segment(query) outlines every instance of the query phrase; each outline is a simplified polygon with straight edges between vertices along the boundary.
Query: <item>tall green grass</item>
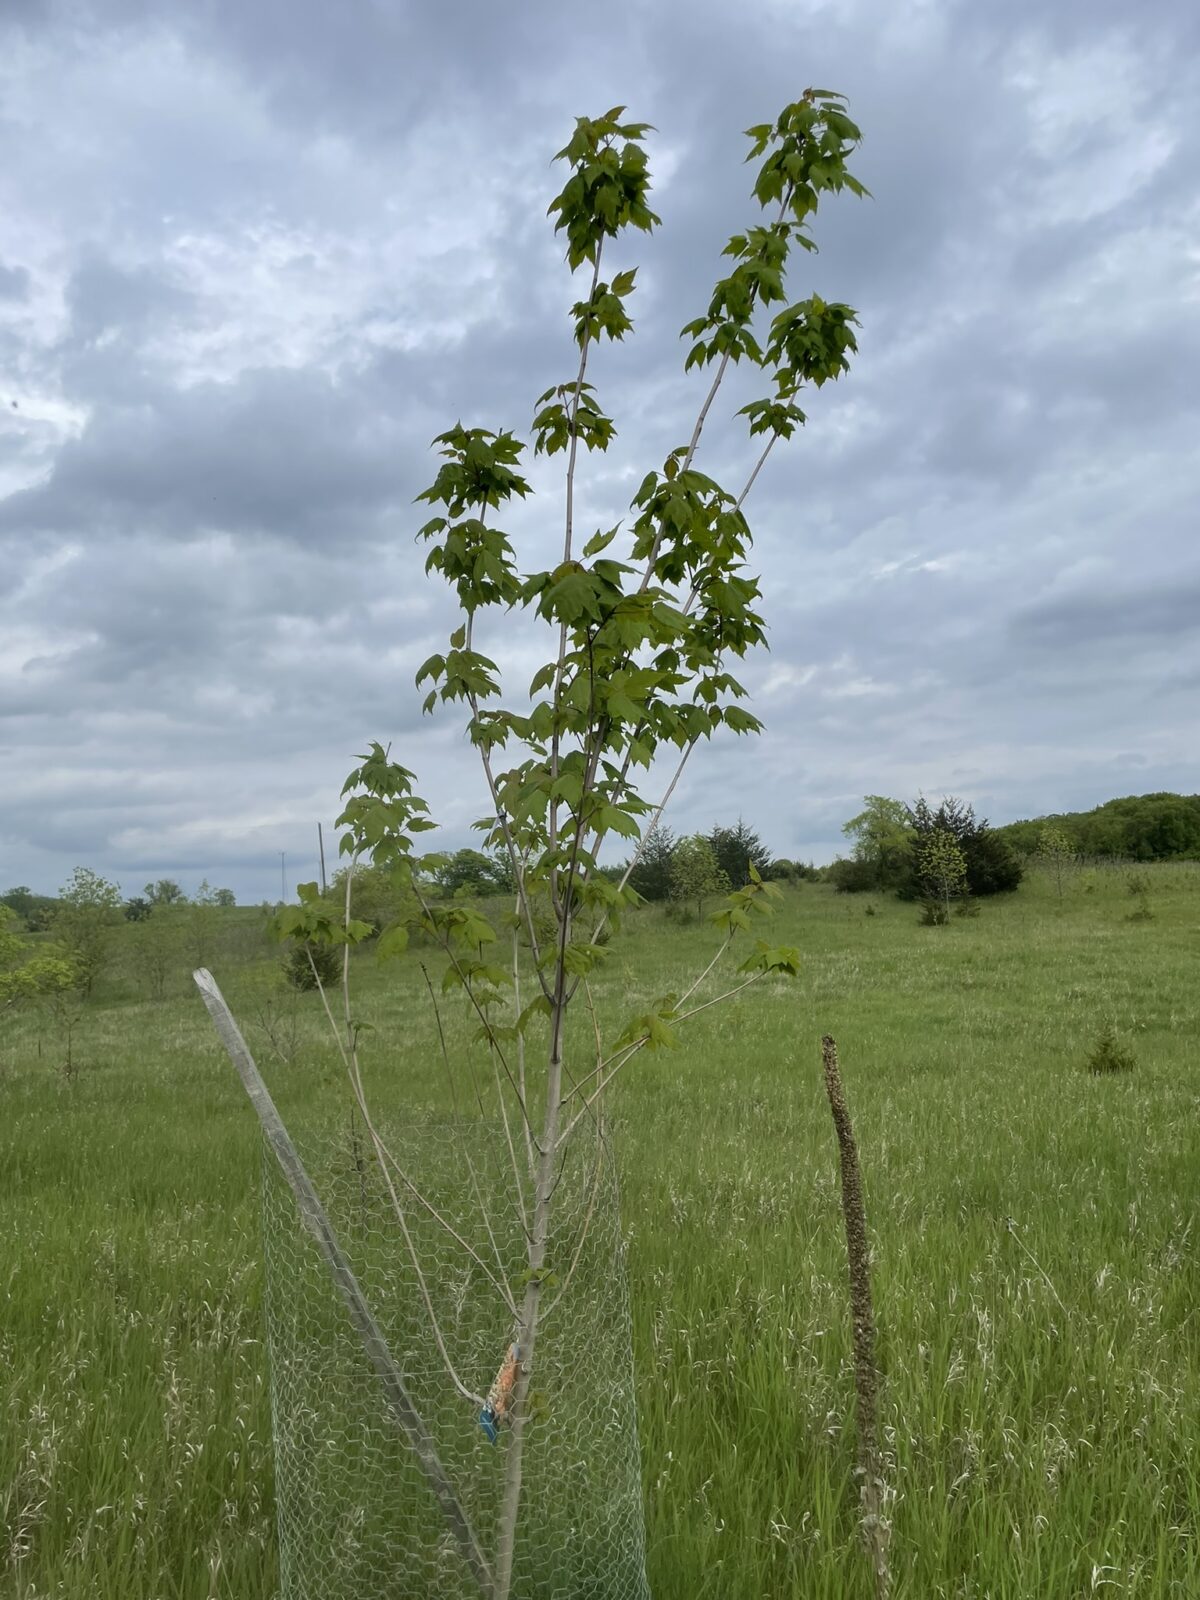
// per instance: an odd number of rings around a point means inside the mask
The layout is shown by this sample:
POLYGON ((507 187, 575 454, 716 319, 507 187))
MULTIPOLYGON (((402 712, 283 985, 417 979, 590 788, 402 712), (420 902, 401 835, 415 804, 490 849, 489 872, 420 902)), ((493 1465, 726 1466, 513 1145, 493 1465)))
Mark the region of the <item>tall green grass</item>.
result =
MULTIPOLYGON (((866 1600, 872 1589, 855 1526, 852 1364, 835 1149, 820 1075, 819 1036, 836 1035, 863 1162, 874 1250, 896 1594, 918 1600, 1200 1596, 1200 998, 1200 869, 1146 867, 1152 921, 1127 921, 1136 905, 1118 871, 1072 881, 1062 901, 1044 880, 945 928, 918 928, 914 907, 805 887, 789 893, 772 936, 802 947, 804 973, 694 1019, 681 1049, 637 1058, 615 1093, 623 1211, 628 1234, 651 1575, 655 1600, 866 1600), (1130 1074, 1091 1076, 1085 1058, 1106 1021, 1138 1060, 1130 1074)), ((0 1021, 0 1594, 24 1600, 264 1600, 276 1585, 271 1440, 262 1322, 256 1123, 181 968, 162 1003, 144 999, 135 967, 109 978, 75 1037, 76 1077, 64 1080, 54 1026, 32 1012, 0 1021)), ((278 990, 277 963, 245 918, 217 973, 287 1117, 343 1103, 339 1066, 315 998, 278 990)), ((436 1109, 444 1090, 418 950, 394 968, 358 961, 370 1080, 384 1103, 436 1109)), ((682 983, 714 946, 711 929, 674 926, 647 909, 614 942, 595 995, 610 1022, 682 983)), ((455 1047, 471 1030, 447 1015, 455 1047)))

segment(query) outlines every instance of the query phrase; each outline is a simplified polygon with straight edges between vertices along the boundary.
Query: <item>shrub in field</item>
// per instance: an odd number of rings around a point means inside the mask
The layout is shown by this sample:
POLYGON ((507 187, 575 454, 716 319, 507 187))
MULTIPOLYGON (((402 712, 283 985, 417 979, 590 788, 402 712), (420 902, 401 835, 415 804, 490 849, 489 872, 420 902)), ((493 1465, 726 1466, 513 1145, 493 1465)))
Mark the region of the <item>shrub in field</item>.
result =
POLYGON ((979 896, 1010 892, 1018 887, 1023 875, 1023 869, 1014 849, 984 820, 977 819, 971 806, 952 797, 946 797, 935 811, 923 797, 906 809, 910 827, 909 870, 897 889, 902 898, 919 898, 929 892, 922 856, 931 834, 948 834, 961 850, 964 860, 966 892, 979 896))
POLYGON ((312 992, 322 986, 336 985, 341 975, 342 953, 332 944, 315 940, 294 941, 289 947, 283 963, 284 974, 289 984, 297 991, 312 992))
POLYGON ((149 908, 149 914, 136 922, 125 943, 133 962, 137 980, 154 1000, 164 999, 171 976, 186 973, 185 929, 181 917, 181 911, 167 902, 160 902, 149 908))
MULTIPOLYGON (((638 898, 634 876, 651 847, 665 856, 660 820, 692 751, 720 729, 747 735, 760 729, 730 668, 765 641, 744 503, 772 448, 805 422, 797 398, 844 373, 855 348, 852 309, 814 296, 788 304, 784 283, 791 247, 812 248, 806 225, 824 194, 862 190, 844 164, 859 135, 836 95, 810 89, 775 120, 750 129, 756 200, 768 215, 728 241, 730 264, 701 315, 686 325, 686 370, 714 368, 690 432, 639 482, 628 525, 595 530, 582 544, 575 498, 582 451, 606 451, 616 431, 587 373, 599 343, 625 339, 637 269, 609 267, 609 252, 628 229, 653 229, 643 124, 623 121, 624 107, 579 120, 560 156, 569 176, 549 209, 567 242, 567 264, 589 280, 571 311, 574 370, 539 396, 532 425, 534 454, 565 457, 561 554, 546 569, 522 572, 501 516, 530 493, 520 440, 509 430, 456 425, 437 437, 443 464, 421 498, 436 510, 417 535, 459 603, 458 626, 418 671, 426 708, 460 706, 485 788, 482 846, 504 856, 514 889, 511 914, 426 892, 450 858, 416 856, 415 837, 434 826, 411 773, 375 742, 345 783, 341 849, 351 859, 340 915, 307 883, 278 925, 304 951, 361 943, 374 929, 352 913, 354 865, 369 861, 417 904, 417 925, 443 952, 442 988, 465 1004, 480 1052, 470 1083, 486 1086, 499 1193, 478 1191, 479 1162, 461 1140, 461 1171, 443 1206, 434 1163, 428 1189, 397 1156, 372 1116, 360 1068, 360 1028, 345 980, 342 1028, 335 1029, 367 1145, 405 1244, 424 1341, 449 1408, 471 1407, 489 1441, 505 1443, 499 1462, 461 1453, 461 1431, 435 1441, 330 1248, 329 1260, 443 1518, 439 1538, 425 1543, 489 1600, 530 1593, 645 1594, 634 1550, 613 1551, 611 1525, 626 1517, 611 1495, 638 1492, 626 1457, 611 1491, 595 1478, 594 1399, 571 1388, 591 1352, 555 1344, 560 1327, 586 1328, 589 1232, 604 1213, 608 1090, 641 1051, 675 1048, 689 1019, 769 978, 798 971, 798 952, 757 939, 733 980, 695 998, 777 890, 763 880, 744 828, 732 842, 748 859, 718 912, 716 953, 681 992, 645 1000, 606 1041, 589 980, 611 949, 606 936, 638 898), (741 407, 758 454, 739 492, 729 492, 696 465, 704 423, 732 364, 763 371, 769 392, 741 407), (547 653, 525 696, 505 706, 498 654, 512 641, 519 663, 539 622, 547 653), (637 774, 668 755, 674 772, 657 803, 641 795, 637 774), (633 841, 633 856, 617 881, 599 865, 599 852, 617 839, 633 841), (432 1216, 445 1225, 436 1272, 415 1239, 432 1216), (500 1365, 489 1389, 478 1364, 488 1340, 500 1365), (564 1170, 583 1183, 568 1214, 564 1170), (472 1202, 478 1199, 471 1225, 445 1207, 472 1202), (566 1029, 573 1002, 586 1010, 584 1027, 566 1029), (471 1282, 469 1314, 454 1284, 471 1282), (518 642, 507 617, 525 614, 518 642)), ((199 982, 237 1061, 244 1047, 205 973, 199 982)), ((410 937, 407 918, 380 932, 378 958, 400 954, 410 937)), ((442 1061, 456 1105, 471 1099, 446 1050, 442 1061)), ((670 875, 682 855, 709 871, 693 839, 672 849, 670 875)), ((718 892, 717 881, 687 879, 690 900, 718 892)))
POLYGON ((934 828, 920 836, 916 851, 916 873, 923 892, 923 912, 921 920, 923 925, 944 925, 949 919, 953 902, 967 892, 967 865, 965 852, 955 836, 948 829, 934 828))
POLYGON ((1149 897, 1150 881, 1144 873, 1131 873, 1126 881, 1127 891, 1136 902, 1135 907, 1127 916, 1125 920, 1134 923, 1144 923, 1154 920, 1154 914, 1149 897))
POLYGON ((66 946, 77 969, 80 991, 85 998, 91 995, 96 980, 111 956, 113 927, 123 918, 123 905, 119 887, 88 868, 77 866, 68 882, 60 891, 60 901, 54 920, 54 930, 61 943, 66 946))
POLYGON ((825 871, 825 875, 839 893, 855 893, 871 891, 877 887, 878 880, 876 871, 871 863, 851 858, 838 858, 825 871))
POLYGON ((1068 877, 1077 866, 1078 858, 1073 842, 1067 832, 1060 826, 1048 823, 1041 828, 1038 838, 1036 858, 1054 884, 1058 898, 1063 898, 1068 877))
POLYGON ((1100 1033, 1086 1061, 1088 1071, 1096 1076, 1132 1071, 1136 1065, 1136 1058, 1130 1051, 1121 1047, 1115 1029, 1111 1023, 1106 1023, 1100 1033))
POLYGON ((76 989, 81 979, 78 964, 67 949, 61 945, 35 946, 15 931, 16 916, 8 906, 0 903, 0 1011, 20 1001, 41 1000, 76 989))
POLYGON ((697 917, 702 917, 705 899, 728 892, 731 886, 730 878, 719 862, 710 840, 698 834, 681 840, 676 847, 671 866, 671 897, 673 901, 695 905, 697 917))

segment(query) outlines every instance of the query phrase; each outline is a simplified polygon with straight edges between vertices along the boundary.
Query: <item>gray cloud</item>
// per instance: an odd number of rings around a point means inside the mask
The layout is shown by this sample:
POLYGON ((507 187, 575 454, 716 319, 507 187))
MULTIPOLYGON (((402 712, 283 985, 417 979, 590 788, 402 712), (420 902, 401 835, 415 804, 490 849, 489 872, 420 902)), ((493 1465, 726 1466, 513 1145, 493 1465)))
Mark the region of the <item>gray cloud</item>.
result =
POLYGON ((319 371, 277 369, 246 372, 231 385, 204 384, 181 392, 142 385, 136 403, 98 404, 81 436, 62 445, 50 480, 13 495, 0 507, 0 533, 88 531, 89 538, 129 528, 152 529, 162 537, 188 537, 205 530, 351 548, 366 534, 377 534, 381 512, 406 506, 416 451, 403 416, 378 416, 368 411, 354 391, 319 371))
MULTIPOLYGON (((770 462, 750 501, 773 649, 745 671, 769 733, 755 748, 724 736, 695 758, 677 797, 681 828, 743 812, 781 853, 829 855, 864 792, 960 792, 998 819, 1096 802, 1135 789, 1199 787, 1195 424, 1198 15, 1180 0, 1148 0, 1134 28, 1116 1, 990 9, 942 0, 745 7, 735 31, 717 3, 629 7, 600 23, 546 1, 457 15, 411 4, 345 16, 311 3, 162 8, 121 0, 101 6, 10 4, 0 25, 0 137, 25 155, 0 173, 6 240, 0 278, 0 686, 0 878, 54 887, 82 860, 138 886, 152 875, 229 882, 249 899, 275 893, 279 849, 310 870, 316 817, 331 821, 342 776, 368 738, 394 739, 457 843, 484 802, 470 753, 453 718, 421 719, 411 673, 451 624, 446 596, 424 578, 413 497, 437 471, 428 440, 454 420, 525 429, 536 393, 574 368, 565 310, 576 295, 543 212, 558 179, 549 162, 576 114, 623 102, 658 126, 651 152, 663 229, 617 252, 640 267, 635 338, 596 357, 592 373, 620 428, 614 451, 581 473, 579 520, 601 527, 622 516, 641 473, 690 433, 703 380, 683 376, 679 326, 705 306, 727 235, 754 219, 740 133, 814 80, 844 88, 867 138, 855 166, 875 199, 830 205, 792 284, 857 306, 862 350, 850 377, 810 398, 810 425, 770 462)), ((738 488, 754 456, 733 413, 763 382, 735 372, 704 431, 704 466, 738 488)), ((530 464, 545 497, 509 519, 527 566, 551 546, 562 511, 557 464, 530 464)), ((541 659, 531 632, 512 636, 516 682, 541 659)))
POLYGON ((18 266, 10 266, 0 261, 0 299, 19 301, 26 297, 29 287, 29 275, 27 270, 18 266))

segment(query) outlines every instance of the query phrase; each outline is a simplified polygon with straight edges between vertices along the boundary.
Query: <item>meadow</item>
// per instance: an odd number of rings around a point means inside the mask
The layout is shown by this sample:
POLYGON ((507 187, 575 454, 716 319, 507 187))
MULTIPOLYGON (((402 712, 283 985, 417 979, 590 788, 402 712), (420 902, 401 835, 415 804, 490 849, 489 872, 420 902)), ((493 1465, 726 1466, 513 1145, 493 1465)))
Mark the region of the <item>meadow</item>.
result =
MULTIPOLYGON (((1091 1596, 1200 1597, 1200 865, 1143 866, 1151 915, 1140 919, 1122 869, 1070 876, 1062 897, 1044 876, 944 928, 919 927, 914 906, 808 884, 787 890, 770 937, 801 948, 801 977, 765 984, 688 1024, 683 1049, 638 1057, 613 1094, 623 1214, 628 1245, 650 1576, 655 1600, 867 1600, 873 1588, 856 1529, 851 1346, 836 1152, 820 1071, 820 1035, 836 1036, 863 1164, 874 1266, 895 1594, 911 1600, 1068 1600, 1091 1596), (1130 1072, 1096 1077, 1084 1061, 1106 1021, 1136 1058, 1130 1072)), ((10 1600, 262 1600, 276 1588, 271 1416, 262 1312, 259 1137, 253 1114, 182 967, 152 999, 129 946, 117 958, 75 1032, 70 1079, 55 1021, 31 1009, 0 1019, 0 1594, 10 1600)), ((211 962, 286 1117, 347 1104, 319 998, 286 990, 255 911, 228 912, 211 962)), ((399 1106, 436 1109, 444 1092, 417 950, 385 968, 356 956, 356 986, 376 1030, 365 1043, 365 1068, 399 1106)), ((600 1012, 613 1022, 693 975, 714 947, 713 930, 644 908, 615 939, 595 990, 600 1012)), ((447 1007, 452 1046, 470 1031, 447 1007)))

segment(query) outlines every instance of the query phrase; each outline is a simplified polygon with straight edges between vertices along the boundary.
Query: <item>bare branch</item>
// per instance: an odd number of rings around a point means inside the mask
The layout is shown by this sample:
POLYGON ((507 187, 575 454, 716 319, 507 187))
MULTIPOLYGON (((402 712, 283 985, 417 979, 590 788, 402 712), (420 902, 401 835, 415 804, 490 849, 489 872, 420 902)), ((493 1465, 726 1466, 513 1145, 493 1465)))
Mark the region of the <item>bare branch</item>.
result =
POLYGON ((542 1313, 542 1321, 549 1317, 568 1291, 582 1256, 598 1200, 605 1148, 604 1140, 598 1134, 595 1160, 590 1185, 590 1196, 574 1250, 569 1265, 556 1294, 542 1313))
MULTIPOLYGON (((480 1189, 476 1172, 468 1150, 463 1132, 456 1089, 438 1003, 427 969, 422 961, 421 969, 433 1009, 439 1040, 441 1056, 450 1090, 454 1121, 462 1158, 469 1174, 473 1193, 477 1203, 495 1256, 500 1280, 505 1281, 504 1262, 491 1224, 489 1212, 480 1189)), ((509 1303, 515 1317, 516 1305, 509 1293, 509 1303)))
MULTIPOLYGON (((515 925, 512 931, 512 962, 514 1001, 514 1010, 518 1023, 522 1014, 520 976, 520 952, 518 931, 515 925)), ((525 1048, 524 1031, 518 1028, 517 1045, 517 1072, 519 1092, 522 1100, 527 1101, 525 1048)), ((524 1120, 522 1126, 528 1168, 531 1182, 535 1174, 535 1162, 532 1132, 528 1120, 524 1120)))
POLYGON ((755 482, 759 473, 779 436, 777 433, 772 433, 767 443, 750 474, 746 484, 737 499, 736 508, 740 510, 755 482))
POLYGON ((352 1038, 349 1051, 341 1042, 325 990, 309 951, 309 958, 320 997, 343 1058, 356 1102, 372 1143, 396 1217, 406 1243, 438 1348, 449 1376, 461 1395, 473 1403, 483 1404, 483 1397, 466 1388, 455 1370, 444 1341, 403 1208, 392 1181, 393 1171, 418 1202, 476 1263, 506 1303, 512 1306, 512 1298, 506 1286, 499 1282, 473 1248, 436 1209, 406 1175, 378 1133, 368 1108, 357 1059, 357 1050, 352 1038))
MULTIPOLYGON (((599 1084, 558 1137, 556 1148, 562 1148, 581 1119, 610 1085, 620 1070, 649 1043, 649 1034, 616 1052, 603 1063, 604 1074, 599 1084)), ((673 1018, 673 1023, 679 1024, 714 1006, 724 1002, 766 977, 766 972, 759 972, 729 990, 673 1018)), ((594 1072, 587 1077, 596 1077, 594 1072)))
MULTIPOLYGON (((519 1104, 524 1121, 529 1127, 529 1119, 524 1095, 510 1069, 507 1060, 496 1039, 492 1025, 477 997, 446 935, 439 935, 439 941, 450 962, 482 1025, 489 1043, 496 1054, 519 1104)), ((414 891, 421 909, 432 926, 437 927, 427 902, 418 889, 414 891)))

